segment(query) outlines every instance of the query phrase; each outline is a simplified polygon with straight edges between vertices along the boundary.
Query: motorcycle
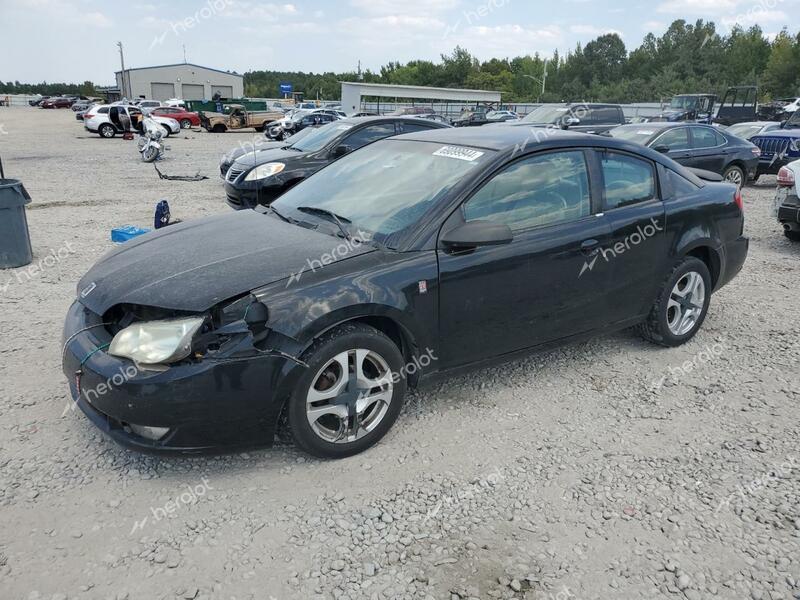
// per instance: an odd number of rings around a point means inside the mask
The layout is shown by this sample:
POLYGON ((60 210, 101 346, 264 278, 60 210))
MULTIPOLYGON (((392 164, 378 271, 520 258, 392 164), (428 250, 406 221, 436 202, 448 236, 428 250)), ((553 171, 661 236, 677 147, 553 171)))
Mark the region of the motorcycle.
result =
POLYGON ((140 153, 144 162, 151 163, 161 158, 166 148, 162 142, 163 137, 165 132, 161 125, 149 116, 144 116, 141 127, 141 133, 137 145, 140 153))

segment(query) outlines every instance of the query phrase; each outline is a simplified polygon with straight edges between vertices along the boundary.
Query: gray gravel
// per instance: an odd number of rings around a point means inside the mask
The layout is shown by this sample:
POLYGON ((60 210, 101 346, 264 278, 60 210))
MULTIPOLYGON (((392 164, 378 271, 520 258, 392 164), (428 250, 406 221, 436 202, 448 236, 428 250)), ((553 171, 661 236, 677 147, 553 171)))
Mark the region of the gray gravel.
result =
POLYGON ((453 379, 411 395, 401 418, 386 439, 367 454, 334 463, 310 459, 288 444, 242 454, 202 458, 158 458, 125 451, 102 437, 69 403, 66 381, 60 371, 60 328, 78 278, 109 247, 109 228, 128 223, 149 226, 156 201, 169 198, 175 216, 185 219, 227 211, 216 169, 219 155, 251 135, 183 132, 159 167, 167 173, 192 174, 199 170, 212 178, 199 183, 162 182, 138 158, 134 143, 87 136, 68 110, 0 109, 0 152, 8 175, 21 178, 35 200, 28 215, 39 270, 19 269, 0 273, 0 596, 4 599, 206 599, 505 598, 553 600, 601 598, 800 598, 800 485, 798 337, 800 246, 785 239, 770 214, 774 177, 744 191, 751 253, 741 276, 713 298, 710 314, 698 338, 680 349, 660 349, 627 331, 453 379))

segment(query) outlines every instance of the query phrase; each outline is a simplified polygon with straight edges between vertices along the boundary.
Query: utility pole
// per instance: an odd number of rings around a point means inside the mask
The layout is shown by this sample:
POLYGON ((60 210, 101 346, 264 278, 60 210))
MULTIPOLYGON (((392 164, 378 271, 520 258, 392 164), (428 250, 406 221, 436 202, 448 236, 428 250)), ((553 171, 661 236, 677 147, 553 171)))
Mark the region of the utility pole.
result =
POLYGON ((121 92, 123 97, 130 99, 130 91, 129 86, 130 85, 126 86, 126 73, 124 59, 123 43, 120 40, 117 44, 119 49, 121 64, 122 86, 121 92))
POLYGON ((183 52, 184 64, 189 64, 187 63, 186 52, 186 48, 185 44, 182 45, 183 49, 183 52))

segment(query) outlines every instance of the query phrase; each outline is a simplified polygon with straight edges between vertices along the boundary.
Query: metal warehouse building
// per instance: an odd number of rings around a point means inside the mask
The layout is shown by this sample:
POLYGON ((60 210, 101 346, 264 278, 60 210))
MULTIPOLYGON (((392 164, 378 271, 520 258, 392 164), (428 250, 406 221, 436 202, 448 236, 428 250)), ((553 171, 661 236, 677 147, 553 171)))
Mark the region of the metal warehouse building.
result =
POLYGON ((173 98, 181 98, 185 100, 196 100, 211 99, 218 92, 224 98, 240 98, 244 95, 242 75, 187 63, 128 69, 116 72, 116 81, 122 96, 130 99, 142 97, 155 100, 165 100, 173 98))

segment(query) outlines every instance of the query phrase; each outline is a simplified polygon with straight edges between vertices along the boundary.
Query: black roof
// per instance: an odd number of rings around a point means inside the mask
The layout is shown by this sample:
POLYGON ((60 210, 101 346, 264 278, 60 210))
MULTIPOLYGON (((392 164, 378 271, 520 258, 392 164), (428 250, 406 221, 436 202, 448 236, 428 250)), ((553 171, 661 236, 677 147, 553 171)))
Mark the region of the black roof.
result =
POLYGON ((532 147, 547 140, 566 142, 571 141, 578 143, 599 139, 601 136, 574 132, 552 128, 538 128, 526 123, 515 123, 511 124, 490 124, 479 127, 461 128, 445 128, 432 131, 404 134, 395 139, 410 139, 448 144, 472 146, 492 150, 500 151, 517 147, 523 145, 532 147))
POLYGON ((381 116, 348 117, 334 122, 339 123, 346 123, 356 125, 367 123, 371 123, 392 122, 402 120, 414 121, 428 123, 435 123, 434 128, 439 127, 444 124, 430 119, 419 118, 417 115, 383 115, 381 116))

